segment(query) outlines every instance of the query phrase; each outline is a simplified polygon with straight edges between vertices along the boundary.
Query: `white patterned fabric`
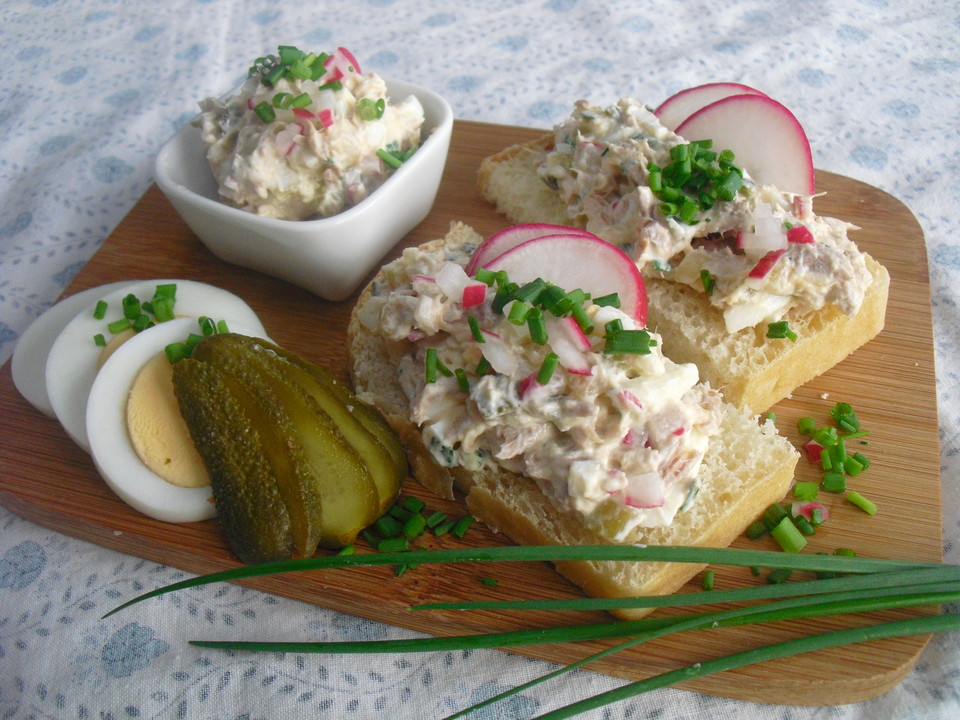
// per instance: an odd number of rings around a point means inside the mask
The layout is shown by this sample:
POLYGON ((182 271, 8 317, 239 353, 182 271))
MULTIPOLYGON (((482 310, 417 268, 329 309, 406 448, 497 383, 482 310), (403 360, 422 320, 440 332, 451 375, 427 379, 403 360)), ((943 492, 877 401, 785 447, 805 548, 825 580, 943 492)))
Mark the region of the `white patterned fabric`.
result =
MULTIPOLYGON (((926 237, 935 328, 943 478, 945 559, 960 563, 960 202, 960 4, 927 0, 677 2, 661 0, 609 3, 598 0, 487 0, 480 2, 377 0, 272 3, 235 0, 84 0, 3 0, 0 17, 0 361, 7 361, 23 329, 53 302, 152 183, 153 160, 162 143, 196 112, 198 99, 233 88, 251 60, 285 42, 312 49, 347 45, 367 68, 430 87, 448 98, 458 119, 549 128, 581 97, 604 103, 629 94, 653 105, 683 87, 717 80, 738 81, 767 90, 793 110, 808 131, 817 167, 871 183, 904 201, 918 217, 926 237)), ((551 669, 550 665, 495 650, 400 656, 231 655, 192 647, 186 641, 197 637, 354 639, 407 637, 409 632, 227 584, 168 595, 145 610, 101 620, 100 615, 137 592, 183 578, 185 573, 82 542, 27 522, 0 507, 0 717, 44 719, 207 718, 225 720, 284 718, 437 718, 551 669)), ((833 708, 768 707, 667 689, 587 714, 592 718, 762 718, 772 720, 960 718, 960 634, 935 637, 903 684, 868 702, 833 708)), ((581 672, 477 713, 476 718, 524 718, 621 683, 601 675, 581 672)))

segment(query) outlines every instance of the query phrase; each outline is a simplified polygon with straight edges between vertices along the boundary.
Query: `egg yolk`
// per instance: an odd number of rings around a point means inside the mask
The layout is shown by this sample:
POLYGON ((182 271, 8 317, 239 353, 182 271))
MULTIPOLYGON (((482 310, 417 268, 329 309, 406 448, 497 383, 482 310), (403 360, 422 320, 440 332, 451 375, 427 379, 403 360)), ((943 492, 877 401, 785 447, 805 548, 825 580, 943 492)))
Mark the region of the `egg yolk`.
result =
POLYGON ((163 353, 153 358, 140 370, 131 388, 126 404, 126 421, 128 434, 136 452, 144 464, 157 475, 173 485, 190 488, 210 485, 210 477, 189 433, 186 423, 182 418, 174 392, 172 366, 163 353))

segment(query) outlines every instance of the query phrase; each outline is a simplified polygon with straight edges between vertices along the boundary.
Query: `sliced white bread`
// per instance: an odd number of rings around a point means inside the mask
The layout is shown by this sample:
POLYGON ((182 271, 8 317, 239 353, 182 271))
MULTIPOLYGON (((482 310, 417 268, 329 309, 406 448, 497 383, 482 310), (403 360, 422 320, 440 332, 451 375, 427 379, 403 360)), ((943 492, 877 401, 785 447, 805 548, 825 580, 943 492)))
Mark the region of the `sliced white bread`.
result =
MULTIPOLYGON (((368 318, 363 317, 365 304, 370 300, 375 283, 379 292, 389 291, 394 276, 388 264, 361 295, 351 317, 348 346, 352 378, 359 397, 379 407, 406 447, 415 478, 434 493, 446 497, 462 496, 471 514, 519 544, 601 544, 607 541, 587 530, 574 512, 568 511, 546 496, 532 479, 501 469, 472 472, 460 467, 440 467, 424 444, 420 430, 411 422, 409 402, 399 383, 394 361, 408 350, 407 343, 391 343, 370 331, 368 318)), ((724 403, 721 432, 712 443, 701 466, 699 492, 694 503, 665 528, 637 528, 624 542, 663 545, 695 545, 720 547, 729 545, 764 508, 781 499, 789 488, 799 453, 768 421, 761 423, 724 403)), ((702 568, 691 564, 566 562, 557 564, 557 570, 593 597, 620 597, 674 592, 702 568)), ((447 237, 424 245, 422 249, 442 252, 446 242, 477 244, 481 238, 465 225, 455 224, 447 237)), ((641 617, 647 610, 618 611, 622 617, 641 617)))
MULTIPOLYGON (((646 279, 649 298, 648 327, 662 335, 666 355, 676 362, 694 362, 700 370, 701 378, 722 392, 726 401, 747 412, 763 412, 792 392, 796 388, 829 369, 883 330, 889 286, 888 271, 864 252, 872 280, 859 311, 850 317, 831 306, 807 313, 793 312, 785 318, 798 337, 796 343, 787 339, 773 340, 764 337, 765 329, 746 328, 733 334, 727 333, 721 313, 712 307, 704 294, 684 285, 648 275, 646 279)), ((540 222, 574 225, 557 194, 540 179, 536 170, 552 146, 553 136, 548 134, 529 142, 511 147, 482 160, 477 182, 484 197, 515 223, 540 222)))

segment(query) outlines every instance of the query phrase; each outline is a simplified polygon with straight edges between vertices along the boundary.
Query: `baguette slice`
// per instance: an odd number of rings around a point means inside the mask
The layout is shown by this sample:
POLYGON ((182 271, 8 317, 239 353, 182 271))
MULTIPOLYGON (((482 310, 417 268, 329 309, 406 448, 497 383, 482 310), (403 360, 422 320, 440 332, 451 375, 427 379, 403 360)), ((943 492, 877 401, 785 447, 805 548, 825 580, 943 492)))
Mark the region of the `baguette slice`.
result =
MULTIPOLYGON (((700 370, 701 378, 723 393, 725 400, 748 413, 765 411, 801 385, 823 373, 878 334, 883 329, 889 286, 888 271, 864 252, 872 280, 858 313, 849 317, 831 305, 812 312, 787 314, 786 319, 800 338, 795 342, 765 339, 763 327, 746 328, 732 335, 725 330, 722 314, 711 306, 705 295, 685 285, 654 277, 646 277, 649 300, 648 327, 662 335, 667 355, 676 362, 694 362, 700 370)), ((513 146, 482 160, 477 183, 484 197, 515 223, 543 222, 574 225, 558 196, 537 176, 537 168, 553 145, 553 135, 547 134, 527 143, 513 146)))
MULTIPOLYGON (((348 333, 351 375, 358 396, 381 410, 407 449, 414 476, 423 486, 443 497, 463 496, 470 512, 493 529, 502 532, 517 544, 600 544, 608 542, 584 528, 576 515, 554 504, 531 479, 502 469, 471 472, 459 467, 447 468, 436 465, 417 427, 410 421, 409 404, 390 359, 394 354, 386 341, 369 331, 361 320, 364 304, 370 299, 374 282, 389 288, 390 271, 387 265, 361 295, 351 317, 348 333)), ((668 527, 635 530, 625 542, 664 545, 693 545, 721 547, 729 545, 761 511, 784 496, 791 482, 799 454, 768 420, 762 424, 724 403, 721 433, 708 450, 701 468, 701 489, 695 502, 668 527)), ((702 568, 688 564, 608 562, 557 562, 558 571, 593 597, 620 597, 674 592, 702 568)), ((481 238, 465 225, 455 223, 447 237, 425 244, 422 249, 442 252, 447 243, 479 242, 481 238)), ((648 610, 617 611, 620 617, 633 618, 647 614, 648 610)))

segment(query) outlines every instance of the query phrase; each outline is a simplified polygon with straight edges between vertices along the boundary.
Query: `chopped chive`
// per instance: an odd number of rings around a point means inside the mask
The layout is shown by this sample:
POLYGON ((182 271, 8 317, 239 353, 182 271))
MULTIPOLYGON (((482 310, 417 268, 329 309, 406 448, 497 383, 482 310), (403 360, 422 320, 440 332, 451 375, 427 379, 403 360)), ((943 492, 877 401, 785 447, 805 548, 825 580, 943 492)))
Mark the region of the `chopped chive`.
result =
POLYGON ((868 458, 858 451, 853 454, 852 457, 854 459, 861 465, 862 470, 868 469, 870 465, 870 461, 868 458))
POLYGON ((849 476, 858 476, 864 469, 863 465, 853 456, 848 456, 844 458, 843 465, 844 470, 849 476))
POLYGON ((813 435, 816 429, 816 424, 812 417, 800 417, 797 422, 798 431, 802 434, 808 436, 813 435))
POLYGON ((174 298, 167 296, 160 296, 153 299, 150 304, 154 317, 160 322, 166 322, 175 318, 173 309, 175 301, 174 298))
POLYGON ((815 530, 812 524, 803 515, 799 515, 793 518, 795 524, 797 528, 803 535, 810 536, 815 534, 815 530))
POLYGON ((474 518, 470 515, 465 515, 456 522, 449 532, 457 538, 463 538, 466 533, 474 521, 474 518))
POLYGON ((189 356, 189 351, 185 343, 181 342, 176 342, 165 345, 164 352, 168 360, 171 364, 175 364, 181 360, 189 356))
POLYGON ((108 324, 107 329, 114 334, 121 332, 131 327, 131 323, 130 319, 124 317, 108 324))
POLYGON ((711 295, 715 286, 715 279, 708 269, 702 269, 700 272, 700 279, 705 292, 707 295, 711 295))
POLYGON ((553 352, 549 352, 544 358, 538 371, 536 378, 538 384, 545 385, 550 381, 555 371, 559 361, 558 355, 553 352))
POLYGON ((429 384, 437 381, 437 352, 436 348, 429 348, 426 350, 425 361, 425 382, 429 384))
POLYGON ((543 319, 542 314, 537 308, 532 308, 527 315, 527 323, 530 336, 533 342, 542 345, 547 342, 548 336, 543 319))
POLYGON ((793 496, 799 500, 808 501, 816 500, 819 490, 819 483, 812 481, 797 481, 794 486, 793 491, 793 496))
POLYGON ((776 526, 771 529, 771 534, 785 552, 790 553, 798 553, 805 547, 807 541, 789 516, 785 516, 776 526))
POLYGON ((846 496, 847 500, 865 512, 870 515, 875 515, 879 507, 873 502, 866 498, 858 492, 854 491, 850 491, 846 496))
POLYGON ((591 301, 598 306, 619 308, 621 304, 620 298, 618 293, 613 293, 595 298, 591 301))
POLYGON ((478 319, 474 315, 469 315, 467 318, 468 324, 472 335, 475 341, 479 343, 484 343, 486 341, 480 328, 478 319))
POLYGON ((108 303, 102 299, 97 302, 93 313, 93 317, 98 320, 102 320, 105 316, 106 312, 108 308, 108 303))
POLYGON ((786 568, 776 568, 767 576, 767 582, 771 584, 780 584, 789 579, 793 571, 786 568))
POLYGON ((490 287, 493 286, 497 275, 492 271, 484 268, 481 268, 476 271, 474 278, 490 287))
POLYGON ((514 325, 521 326, 525 324, 527 315, 530 310, 530 306, 523 302, 516 299, 511 305, 507 316, 507 320, 514 325))
POLYGON ((469 380, 468 379, 465 371, 461 368, 457 368, 455 371, 456 380, 461 391, 466 394, 469 394, 470 390, 469 380))
POLYGON ((437 527, 447 519, 446 513, 439 511, 435 511, 426 518, 426 526, 431 530, 437 527))
POLYGON ((230 332, 228 325, 226 320, 222 319, 216 322, 216 327, 217 333, 226 334, 230 332))
POLYGON ((402 164, 401 160, 385 149, 378 149, 375 154, 389 166, 395 169, 399 168, 402 164))
POLYGON ((763 513, 763 520, 767 526, 771 530, 789 515, 788 514, 784 507, 775 503, 768 506, 763 513))
POLYGON ((857 553, 853 549, 845 547, 837 547, 833 552, 834 556, 847 557, 853 558, 857 557, 857 553))
POLYGON ((417 513, 417 514, 412 515, 404 525, 402 531, 407 538, 413 539, 420 536, 426 530, 426 520, 421 514, 417 513))
POLYGON ((148 315, 142 313, 135 318, 131 323, 131 327, 134 331, 139 333, 155 324, 148 315))
POLYGON ((492 367, 490 363, 486 358, 482 358, 478 363, 477 367, 475 368, 474 373, 479 376, 482 376, 492 372, 492 367))
POLYGON ((449 520, 439 524, 432 528, 433 532, 436 537, 440 537, 449 533, 455 525, 455 521, 449 520))
POLYGON ((604 354, 650 354, 652 346, 657 344, 646 330, 622 330, 614 334, 606 336, 604 354))
POLYGON ((342 556, 349 556, 354 554, 356 550, 356 546, 351 544, 352 545, 347 545, 340 549, 337 553, 337 555, 342 556))
POLYGON ((387 537, 379 541, 376 547, 377 551, 383 553, 404 552, 410 549, 409 539, 405 537, 387 537))
POLYGON ((768 533, 769 529, 766 523, 761 519, 755 521, 748 526, 745 532, 748 538, 754 540, 759 538, 768 533))
POLYGON ((480 580, 482 584, 488 587, 495 587, 499 585, 498 581, 494 578, 487 576, 481 576, 480 580))
POLYGON ((417 513, 423 511, 426 507, 426 503, 421 499, 411 496, 406 496, 401 502, 401 507, 410 512, 417 513))
POLYGON ((578 326, 583 332, 583 333, 588 335, 593 331, 594 326, 585 308, 581 305, 574 305, 572 309, 572 315, 578 326))
POLYGON ((388 514, 380 517, 373 525, 373 528, 379 533, 381 537, 386 538, 395 536, 400 533, 402 528, 395 518, 388 514))
POLYGON ((712 570, 706 570, 703 575, 702 583, 702 587, 704 591, 710 591, 714 590, 715 584, 715 572, 712 570))
POLYGON ((100 347, 105 347, 107 344, 105 337, 102 333, 97 333, 94 337, 94 344, 100 347))
POLYGON ((263 122, 268 123, 272 122, 276 119, 276 114, 274 110, 268 102, 263 101, 254 106, 254 111, 263 122))
POLYGON ((292 99, 290 103, 290 107, 295 108, 305 108, 312 103, 312 98, 308 93, 304 92, 297 96, 292 99))
POLYGON ((811 511, 811 524, 816 527, 822 525, 824 521, 824 513, 823 509, 819 508, 813 508, 811 511))
POLYGON ((822 479, 821 486, 824 490, 835 493, 844 492, 846 488, 846 479, 844 475, 840 473, 829 472, 824 474, 822 479))
POLYGON ((125 296, 122 300, 122 312, 124 317, 132 321, 141 313, 141 304, 138 298, 131 293, 125 296))
POLYGON ((773 339, 781 339, 786 338, 792 341, 796 341, 798 338, 797 334, 790 329, 787 321, 780 321, 778 322, 770 323, 768 326, 766 337, 773 339))

